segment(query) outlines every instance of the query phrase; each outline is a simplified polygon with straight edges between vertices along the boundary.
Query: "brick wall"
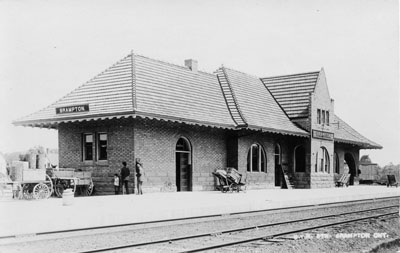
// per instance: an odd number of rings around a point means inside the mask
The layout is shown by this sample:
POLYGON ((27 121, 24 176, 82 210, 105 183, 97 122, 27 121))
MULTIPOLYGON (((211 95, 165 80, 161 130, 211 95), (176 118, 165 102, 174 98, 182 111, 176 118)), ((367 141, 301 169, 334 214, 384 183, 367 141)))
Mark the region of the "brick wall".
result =
MULTIPOLYGON (((293 157, 294 147, 297 145, 304 145, 308 142, 308 138, 301 138, 285 135, 255 132, 245 132, 238 136, 238 168, 240 172, 247 176, 248 189, 256 189, 275 188, 275 145, 279 144, 281 148, 281 163, 288 168, 290 172, 297 176, 297 173, 293 173, 293 157), (256 143, 260 144, 264 149, 266 153, 267 165, 267 172, 247 172, 247 157, 251 145, 256 143)), ((299 187, 308 188, 303 181, 299 180, 295 182, 299 187)))
POLYGON ((225 130, 207 127, 194 126, 182 124, 152 120, 142 120, 138 119, 135 129, 135 143, 136 157, 139 157, 143 163, 146 175, 143 187, 145 191, 159 191, 167 181, 176 184, 176 175, 175 152, 176 144, 179 138, 183 137, 190 141, 192 149, 192 191, 207 190, 213 190, 215 182, 211 173, 217 169, 222 169, 226 167, 227 157, 225 130))
MULTIPOLYGON (((114 194, 113 181, 113 176, 116 172, 119 175, 122 161, 126 161, 132 173, 134 161, 133 140, 133 119, 124 119, 122 120, 109 120, 92 122, 60 124, 58 129, 59 145, 59 168, 71 168, 80 169, 84 171, 91 171, 93 180, 95 184, 95 194, 114 194), (96 134, 101 132, 108 133, 108 138, 107 161, 97 161, 96 157, 93 161, 82 161, 82 133, 89 133, 96 134)), ((133 191, 134 182, 130 181, 130 191, 133 191)), ((94 144, 93 150, 93 154, 96 154, 96 148, 94 144)))
MULTIPOLYGON (((192 187, 193 191, 202 190, 213 190, 215 182, 211 172, 226 167, 227 156, 225 130, 166 122, 154 120, 128 119, 123 120, 101 121, 90 123, 60 124, 59 131, 60 167, 67 167, 80 169, 84 171, 91 171, 95 184, 96 194, 114 194, 112 182, 114 173, 119 173, 122 161, 126 161, 133 175, 135 158, 141 158, 145 172, 145 181, 142 188, 148 192, 160 191, 166 182, 176 183, 175 147, 179 137, 185 137, 190 141, 192 148, 192 187), (82 146, 81 142, 83 133, 97 133, 100 132, 108 132, 108 161, 82 161, 82 146)), ((133 179, 130 183, 130 189, 132 192, 134 185, 133 179)))
MULTIPOLYGON (((309 139, 277 134, 246 131, 237 132, 228 130, 174 123, 170 122, 137 118, 139 119, 119 119, 81 123, 59 124, 59 139, 60 167, 78 168, 84 171, 91 171, 95 184, 96 194, 114 194, 112 182, 113 175, 120 172, 121 162, 126 161, 133 175, 135 158, 141 158, 145 172, 145 180, 143 186, 144 192, 159 192, 167 182, 176 185, 176 165, 175 150, 177 141, 182 137, 186 138, 190 142, 192 150, 192 182, 191 186, 193 191, 213 190, 216 182, 211 172, 228 167, 236 167, 247 179, 249 189, 275 188, 275 145, 279 143, 282 153, 282 165, 287 167, 294 176, 296 188, 311 188, 309 169, 304 173, 294 172, 294 148, 299 145, 303 145, 306 149, 306 168, 311 168, 309 144, 309 139), (82 134, 104 132, 108 133, 108 161, 82 161, 82 134), (253 143, 259 143, 266 151, 267 172, 255 172, 247 173, 247 156, 250 148, 253 143)), ((131 192, 134 187, 134 178, 132 175, 130 185, 131 192)))
POLYGON ((272 139, 268 135, 255 132, 248 132, 238 137, 238 171, 247 177, 247 189, 261 189, 270 188, 274 187, 274 151, 272 139), (263 172, 247 172, 247 158, 251 145, 256 143, 260 144, 263 148, 266 154, 267 169, 267 173, 263 172))

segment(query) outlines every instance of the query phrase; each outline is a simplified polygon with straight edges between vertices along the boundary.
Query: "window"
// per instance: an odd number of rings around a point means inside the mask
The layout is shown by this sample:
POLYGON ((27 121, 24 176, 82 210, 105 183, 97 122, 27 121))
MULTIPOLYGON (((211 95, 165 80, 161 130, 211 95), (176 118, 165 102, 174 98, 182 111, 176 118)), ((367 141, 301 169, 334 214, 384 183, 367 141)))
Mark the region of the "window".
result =
POLYGON ((337 153, 335 151, 334 156, 335 154, 335 173, 339 174, 340 172, 340 168, 339 157, 337 153))
POLYGON ((88 161, 93 160, 93 135, 91 134, 84 134, 83 139, 84 137, 83 152, 83 157, 85 161, 88 161))
POLYGON ((257 144, 253 144, 250 148, 248 152, 247 161, 247 171, 252 172, 267 172, 266 169, 266 158, 264 150, 261 145, 257 144))
POLYGON ((306 164, 305 155, 306 157, 305 148, 302 146, 297 146, 295 149, 294 154, 295 152, 295 171, 298 172, 305 172, 306 164))
POLYGON ((329 125, 329 111, 326 111, 326 125, 330 126, 329 125))
POLYGON ((177 143, 176 146, 176 151, 190 151, 190 147, 189 142, 184 139, 185 138, 180 138, 177 143))
POLYGON ((96 159, 100 161, 101 160, 107 160, 108 156, 107 153, 108 141, 108 137, 107 133, 99 133, 97 134, 83 134, 82 143, 82 160, 85 161, 92 161, 96 159))
POLYGON ((321 146, 316 156, 316 163, 318 167, 318 171, 321 172, 325 172, 330 173, 330 165, 329 154, 325 148, 321 146))
POLYGON ((318 109, 317 110, 317 124, 325 124, 329 126, 329 111, 318 109))
POLYGON ((107 134, 105 133, 99 133, 98 136, 97 141, 98 139, 98 160, 107 160, 107 134))

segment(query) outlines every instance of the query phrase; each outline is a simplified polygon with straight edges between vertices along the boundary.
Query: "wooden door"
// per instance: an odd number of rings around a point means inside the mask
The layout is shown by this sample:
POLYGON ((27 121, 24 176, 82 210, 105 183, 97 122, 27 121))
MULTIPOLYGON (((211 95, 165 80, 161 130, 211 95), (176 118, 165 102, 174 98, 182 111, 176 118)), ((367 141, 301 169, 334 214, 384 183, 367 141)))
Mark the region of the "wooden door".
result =
POLYGON ((282 187, 283 171, 282 173, 281 162, 281 148, 279 144, 276 144, 275 147, 275 155, 274 153, 275 161, 275 186, 278 187, 282 187))
POLYGON ((189 157, 190 153, 181 152, 177 152, 176 155, 176 171, 177 179, 176 177, 178 191, 190 191, 190 189, 191 181, 190 183, 191 175, 190 170, 191 170, 189 162, 189 157))
POLYGON ((282 171, 280 163, 280 159, 279 156, 275 156, 275 185, 276 187, 280 187, 282 184, 282 171))

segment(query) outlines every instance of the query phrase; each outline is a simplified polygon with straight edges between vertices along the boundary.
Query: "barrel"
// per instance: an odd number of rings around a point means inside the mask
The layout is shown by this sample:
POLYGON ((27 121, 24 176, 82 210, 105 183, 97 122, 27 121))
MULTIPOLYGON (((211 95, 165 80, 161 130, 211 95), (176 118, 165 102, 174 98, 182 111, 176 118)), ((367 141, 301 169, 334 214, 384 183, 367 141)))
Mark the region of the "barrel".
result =
POLYGON ((64 190, 64 191, 62 195, 63 206, 69 206, 73 204, 74 200, 74 191, 73 193, 72 189, 68 189, 64 190))

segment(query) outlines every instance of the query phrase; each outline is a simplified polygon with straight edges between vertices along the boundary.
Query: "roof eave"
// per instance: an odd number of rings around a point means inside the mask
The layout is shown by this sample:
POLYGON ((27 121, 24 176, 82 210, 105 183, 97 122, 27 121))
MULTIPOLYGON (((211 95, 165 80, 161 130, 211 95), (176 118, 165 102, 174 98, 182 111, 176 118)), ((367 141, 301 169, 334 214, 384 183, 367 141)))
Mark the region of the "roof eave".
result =
POLYGON ((310 137, 310 134, 306 132, 302 133, 303 132, 297 132, 284 130, 271 128, 262 127, 250 125, 246 127, 246 129, 253 130, 257 130, 259 131, 273 133, 278 134, 295 136, 302 137, 310 137))
POLYGON ((78 116, 71 117, 48 119, 31 120, 21 121, 15 121, 11 123, 17 126, 35 127, 44 128, 50 128, 57 129, 57 126, 61 123, 68 123, 85 122, 99 120, 127 118, 136 118, 136 117, 168 121, 193 125, 230 129, 234 129, 237 127, 235 125, 212 122, 199 121, 190 119, 181 118, 170 116, 160 115, 135 111, 131 111, 129 112, 116 113, 108 114, 101 114, 88 116, 76 117, 78 116))
POLYGON ((16 126, 34 127, 45 128, 50 128, 57 129, 57 126, 61 123, 81 122, 88 121, 100 120, 117 118, 123 118, 134 117, 134 113, 130 111, 130 112, 113 113, 105 114, 101 114, 86 116, 88 115, 82 116, 75 116, 59 118, 47 119, 26 120, 14 121, 11 123, 16 126))
POLYGON ((384 147, 378 144, 372 144, 363 142, 359 142, 350 140, 340 139, 335 138, 334 142, 349 144, 358 146, 362 149, 381 149, 384 147))

